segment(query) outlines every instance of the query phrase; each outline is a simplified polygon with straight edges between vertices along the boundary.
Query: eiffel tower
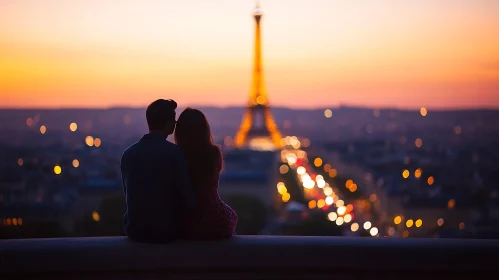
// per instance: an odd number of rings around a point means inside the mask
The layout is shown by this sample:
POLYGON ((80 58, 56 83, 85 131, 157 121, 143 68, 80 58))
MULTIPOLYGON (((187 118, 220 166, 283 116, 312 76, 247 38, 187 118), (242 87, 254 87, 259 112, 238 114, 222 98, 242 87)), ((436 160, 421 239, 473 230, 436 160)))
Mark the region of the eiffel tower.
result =
POLYGON ((278 129, 271 112, 263 80, 261 49, 261 26, 260 22, 262 17, 262 13, 258 1, 253 14, 256 22, 254 53, 254 64, 252 82, 249 101, 239 129, 236 135, 234 143, 236 147, 248 147, 257 150, 274 150, 282 147, 281 142, 281 135, 278 129))

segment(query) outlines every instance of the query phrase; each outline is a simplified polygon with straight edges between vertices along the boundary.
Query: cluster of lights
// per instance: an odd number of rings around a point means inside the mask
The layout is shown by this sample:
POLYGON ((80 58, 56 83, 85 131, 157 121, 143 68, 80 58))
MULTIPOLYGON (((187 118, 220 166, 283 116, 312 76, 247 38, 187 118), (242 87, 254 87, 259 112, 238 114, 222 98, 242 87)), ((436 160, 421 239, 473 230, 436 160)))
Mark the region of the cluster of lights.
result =
POLYGON ((277 182, 277 190, 280 195, 283 202, 287 202, 289 201, 291 197, 287 190, 287 189, 284 183, 283 182, 279 182, 278 184, 277 182))
MULTIPOLYGON (((59 175, 62 173, 62 167, 59 165, 55 165, 53 169, 54 174, 59 175)), ((72 162, 72 166, 75 168, 78 168, 80 164, 79 160, 78 159, 74 159, 72 162)))
POLYGON ((85 142, 87 146, 92 147, 92 146, 96 147, 100 147, 102 142, 100 138, 95 138, 92 136, 86 136, 85 138, 85 142))
MULTIPOLYGON (((405 224, 407 228, 412 228, 410 227, 414 226, 418 228, 422 226, 423 222, 423 220, 422 219, 418 219, 414 221, 413 219, 408 219, 405 223, 405 224)), ((398 225, 402 223, 404 219, 402 216, 396 216, 393 221, 394 223, 394 224, 398 225)))
POLYGON ((22 226, 23 224, 23 219, 21 218, 6 218, 2 220, 2 225, 7 226, 22 226))
MULTIPOLYGON (((91 136, 87 136, 85 139, 85 143, 89 146, 100 147, 102 142, 100 138, 95 138, 91 136)), ((34 118, 30 118, 32 117, 26 119, 26 123, 28 126, 32 126, 39 121, 39 117, 38 116, 34 118)), ((62 173, 62 167, 59 165, 55 165, 53 169, 54 174, 59 175, 62 173)), ((73 122, 69 125, 69 130, 73 132, 77 131, 78 127, 77 123, 73 122)), ((39 129, 42 135, 46 133, 47 132, 47 128, 45 125, 41 125, 39 129)), ((78 159, 74 159, 72 162, 72 166, 75 168, 79 167, 80 163, 78 159)), ((20 167, 24 164, 24 160, 20 157, 17 162, 20 167)), ((22 224, 22 220, 21 218, 21 223, 19 224, 22 224)))
POLYGON ((354 192, 356 191, 358 187, 357 188, 357 184, 354 183, 353 180, 350 179, 346 181, 345 186, 349 191, 353 193, 354 192))
MULTIPOLYGON (((327 219, 339 226, 351 223, 350 228, 352 232, 358 231, 360 227, 358 223, 354 222, 353 204, 347 204, 336 194, 331 186, 325 180, 324 176, 320 175, 308 174, 306 166, 308 160, 305 152, 297 149, 293 150, 282 150, 281 155, 283 161, 287 162, 292 169, 295 169, 298 179, 305 191, 305 193, 318 198, 308 201, 308 209, 320 209, 324 211, 330 211, 327 215, 327 219), (323 199, 320 193, 321 191, 325 197, 323 199), (331 211, 331 208, 335 208, 335 211, 331 211)), ((316 168, 323 166, 324 171, 328 173, 329 177, 333 178, 337 176, 337 170, 333 168, 330 164, 325 164, 321 158, 318 157, 314 159, 313 164, 316 168)), ((379 232, 377 228, 372 226, 371 221, 364 223, 364 229, 369 231, 370 235, 374 236, 378 236, 379 232)), ((357 190, 357 186, 352 180, 348 180, 346 185, 352 193, 357 190)), ((283 183, 279 183, 277 187, 280 194, 284 196, 287 192, 283 183)), ((290 171, 288 165, 282 165, 280 168, 281 173, 290 171)), ((289 137, 289 143, 292 147, 292 137, 289 137)), ((377 200, 375 196, 371 195, 371 199, 377 200)))
POLYGON ((290 147, 294 149, 298 149, 301 147, 302 147, 306 148, 310 146, 310 140, 305 138, 300 140, 295 136, 286 136, 280 140, 281 146, 286 147, 290 147))
MULTIPOLYGON (((423 169, 419 168, 414 171, 414 177, 419 179, 422 175, 422 170, 423 169)), ((405 169, 402 173, 402 177, 405 179, 409 178, 410 174, 410 171, 407 169, 405 169)))

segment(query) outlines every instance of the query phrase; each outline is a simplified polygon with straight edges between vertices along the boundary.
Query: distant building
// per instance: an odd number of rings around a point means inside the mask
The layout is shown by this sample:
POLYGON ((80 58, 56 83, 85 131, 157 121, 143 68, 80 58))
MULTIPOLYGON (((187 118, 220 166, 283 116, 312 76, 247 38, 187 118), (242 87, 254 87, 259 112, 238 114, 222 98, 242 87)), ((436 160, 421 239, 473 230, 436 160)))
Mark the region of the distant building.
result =
POLYGON ((220 178, 219 189, 220 195, 226 197, 232 195, 245 195, 257 198, 270 207, 275 204, 277 196, 276 185, 278 181, 278 171, 279 155, 277 152, 265 151, 257 151, 246 149, 227 151, 224 156, 224 169, 221 174, 220 178))

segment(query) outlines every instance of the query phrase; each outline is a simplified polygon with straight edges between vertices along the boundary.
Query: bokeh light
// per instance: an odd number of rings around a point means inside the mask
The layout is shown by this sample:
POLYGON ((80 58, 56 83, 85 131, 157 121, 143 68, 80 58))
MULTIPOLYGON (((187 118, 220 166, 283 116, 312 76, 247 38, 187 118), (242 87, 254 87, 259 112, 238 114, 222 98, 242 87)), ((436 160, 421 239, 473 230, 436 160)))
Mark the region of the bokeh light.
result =
POLYGON ((55 166, 54 166, 53 170, 56 175, 58 175, 62 173, 62 169, 61 166, 57 165, 55 166))
POLYGON ((75 132, 76 131, 78 127, 76 123, 74 122, 72 122, 69 127, 72 132, 75 132))
POLYGON ((85 141, 86 145, 90 146, 90 147, 94 145, 94 138, 91 136, 86 136, 85 141))
POLYGON ((40 126, 40 130, 39 128, 41 135, 42 133, 42 135, 46 133, 47 129, 45 125, 40 126))

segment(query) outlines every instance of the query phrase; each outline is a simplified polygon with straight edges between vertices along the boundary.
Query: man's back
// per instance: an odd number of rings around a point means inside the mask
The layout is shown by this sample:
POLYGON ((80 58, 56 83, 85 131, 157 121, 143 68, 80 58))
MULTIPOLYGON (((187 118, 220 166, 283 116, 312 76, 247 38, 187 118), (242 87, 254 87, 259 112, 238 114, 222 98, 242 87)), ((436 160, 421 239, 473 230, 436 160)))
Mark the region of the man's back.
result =
POLYGON ((164 242, 180 237, 180 222, 184 212, 193 207, 193 197, 188 180, 187 167, 181 150, 175 145, 165 140, 161 135, 154 133, 144 135, 141 140, 128 148, 124 153, 121 160, 121 167, 125 196, 126 194, 127 211, 124 218, 125 233, 131 238, 139 241, 152 242, 164 242))

